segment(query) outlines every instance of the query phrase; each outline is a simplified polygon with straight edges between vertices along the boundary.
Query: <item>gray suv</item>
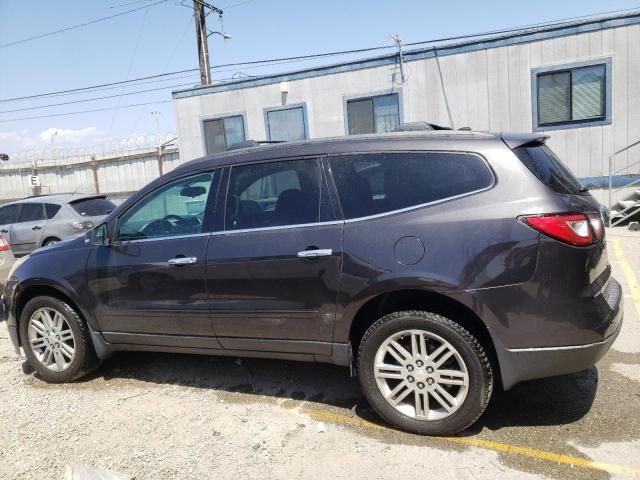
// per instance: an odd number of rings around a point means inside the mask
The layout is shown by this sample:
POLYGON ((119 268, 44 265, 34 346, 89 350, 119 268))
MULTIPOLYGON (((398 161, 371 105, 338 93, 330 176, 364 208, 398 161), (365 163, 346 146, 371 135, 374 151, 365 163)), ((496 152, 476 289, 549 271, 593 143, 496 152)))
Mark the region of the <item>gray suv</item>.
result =
POLYGON ((599 205, 546 145, 544 135, 497 135, 460 131, 432 131, 326 139, 242 149, 199 159, 179 166, 133 195, 86 235, 33 253, 9 278, 4 293, 9 335, 16 349, 22 347, 29 362, 46 381, 65 382, 80 378, 114 352, 125 350, 174 352, 326 362, 350 367, 358 375, 367 401, 387 422, 409 431, 425 434, 450 434, 468 428, 484 411, 497 384, 506 390, 521 381, 589 369, 607 352, 622 326, 622 290, 611 274, 599 205))
POLYGON ((115 205, 103 195, 85 194, 59 194, 35 196, 0 206, 0 233, 10 244, 15 255, 27 255, 39 247, 51 245, 76 234, 85 232, 101 222, 106 215, 115 209, 115 205))

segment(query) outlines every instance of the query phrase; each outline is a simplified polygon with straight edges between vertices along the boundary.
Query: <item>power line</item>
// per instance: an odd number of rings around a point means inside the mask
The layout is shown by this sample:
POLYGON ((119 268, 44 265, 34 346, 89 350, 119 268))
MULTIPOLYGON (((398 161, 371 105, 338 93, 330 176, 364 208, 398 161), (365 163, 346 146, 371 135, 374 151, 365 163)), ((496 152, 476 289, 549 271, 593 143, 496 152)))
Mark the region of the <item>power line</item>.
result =
MULTIPOLYGON (((121 81, 99 84, 71 89, 5 99, 0 99, 0 103, 67 94, 73 94, 81 92, 148 80, 154 80, 165 77, 187 73, 198 72, 198 67, 176 71, 157 74, 121 81)), ((262 65, 284 63, 343 55, 395 48, 391 45, 356 49, 289 57, 214 65, 211 69, 251 65, 262 65)), ((537 26, 555 26, 575 19, 591 17, 592 15, 579 17, 574 17, 550 23, 533 24, 501 30, 496 30, 479 33, 440 38, 407 43, 403 43, 403 46, 415 46, 438 42, 480 37, 493 34, 509 33, 537 26)), ((602 13, 593 15, 602 15, 633 11, 637 9, 627 9, 602 13)))
POLYGON ((19 40, 3 44, 0 44, 0 48, 3 48, 19 44, 26 43, 26 42, 43 38, 83 27, 111 19, 131 13, 160 4, 167 2, 169 0, 160 0, 147 5, 122 12, 105 17, 100 18, 83 23, 67 27, 54 31, 45 33, 19 40))
MULTIPOLYGON (((37 116, 17 118, 5 120, 0 120, 0 124, 1 123, 13 122, 18 121, 40 119, 73 115, 79 114, 99 112, 111 110, 115 109, 117 107, 104 107, 106 108, 79 111, 37 116)), ((171 103, 173 100, 168 100, 164 101, 160 101, 154 102, 133 104, 127 105, 122 105, 117 108, 129 108, 142 106, 149 105, 171 103)))

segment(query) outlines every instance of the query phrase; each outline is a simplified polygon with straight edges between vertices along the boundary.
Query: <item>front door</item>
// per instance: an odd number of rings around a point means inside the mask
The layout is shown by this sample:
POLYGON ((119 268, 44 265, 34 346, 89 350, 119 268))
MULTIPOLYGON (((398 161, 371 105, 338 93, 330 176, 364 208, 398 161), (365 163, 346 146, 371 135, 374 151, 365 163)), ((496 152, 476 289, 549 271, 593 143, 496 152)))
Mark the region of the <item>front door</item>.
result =
POLYGON ((88 280, 93 292, 98 292, 94 303, 96 317, 106 339, 114 343, 149 343, 157 345, 212 347, 219 346, 213 337, 206 292, 205 257, 210 235, 207 225, 210 208, 208 199, 217 182, 215 173, 201 173, 175 180, 143 197, 119 218, 114 239, 108 245, 95 247, 88 263, 88 280), (210 338, 201 340, 185 341, 185 336, 210 338))
POLYGON ((207 250, 207 279, 214 327, 218 340, 225 349, 274 351, 292 353, 330 354, 342 259, 342 222, 336 221, 319 159, 302 159, 231 167, 226 204, 225 231, 213 235, 207 250))
POLYGON ((13 250, 16 255, 25 255, 30 253, 41 246, 43 230, 46 222, 44 207, 43 203, 21 203, 17 221, 13 226, 11 230, 11 242, 13 250))

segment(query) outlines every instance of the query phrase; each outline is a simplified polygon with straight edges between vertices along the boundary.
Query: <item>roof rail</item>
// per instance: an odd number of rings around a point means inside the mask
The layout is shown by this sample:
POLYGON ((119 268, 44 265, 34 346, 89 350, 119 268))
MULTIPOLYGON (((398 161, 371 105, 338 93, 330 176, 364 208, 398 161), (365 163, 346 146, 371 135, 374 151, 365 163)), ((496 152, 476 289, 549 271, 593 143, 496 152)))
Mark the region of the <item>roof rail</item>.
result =
POLYGON ((419 131, 445 130, 452 130, 452 128, 439 125, 423 121, 412 122, 404 123, 400 124, 393 132, 419 131))
POLYGON ((235 144, 227 148, 227 150, 234 150, 247 148, 258 147, 258 146, 274 144, 285 143, 285 141, 271 140, 265 140, 259 141, 251 139, 235 144))

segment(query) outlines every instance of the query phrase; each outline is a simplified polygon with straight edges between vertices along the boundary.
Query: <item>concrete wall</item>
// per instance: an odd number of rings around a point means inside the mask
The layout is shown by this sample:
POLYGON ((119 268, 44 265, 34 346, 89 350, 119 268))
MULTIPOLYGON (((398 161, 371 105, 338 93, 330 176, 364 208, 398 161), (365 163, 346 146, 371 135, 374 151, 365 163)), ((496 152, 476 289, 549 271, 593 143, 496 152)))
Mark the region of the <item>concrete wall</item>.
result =
MULTIPOLYGON (((633 24, 524 43, 409 61, 405 64, 406 80, 401 86, 397 82, 397 65, 386 65, 296 80, 287 80, 289 85, 288 104, 307 102, 310 138, 345 135, 344 97, 399 91, 401 96, 401 121, 407 122, 423 120, 444 125, 450 125, 444 92, 448 100, 454 127, 468 126, 475 130, 532 132, 531 70, 538 67, 551 67, 589 60, 610 58, 612 63, 612 123, 604 126, 588 126, 545 131, 551 137, 549 144, 580 178, 608 175, 608 158, 614 152, 640 139, 640 24, 633 24), (443 83, 438 73, 439 60, 443 83)), ((204 155, 201 126, 203 118, 238 113, 245 114, 247 139, 265 139, 264 108, 282 105, 279 82, 266 85, 200 94, 181 98, 174 97, 179 145, 182 157, 187 160, 204 155)), ((628 164, 640 160, 640 146, 615 157, 615 170, 623 168, 628 164)), ((629 173, 639 172, 637 165, 629 173)))
MULTIPOLYGON (((114 156, 96 157, 96 172, 99 192, 118 199, 125 198, 159 176, 157 153, 156 148, 145 148, 114 156)), ((93 171, 93 166, 90 155, 81 157, 37 162, 37 173, 41 182, 42 194, 70 192, 74 191, 92 193, 97 192, 93 171)), ((28 163, 10 164, 0 165, 0 203, 22 198, 33 194, 29 181, 32 174, 32 165, 28 163)), ((163 149, 162 160, 164 174, 181 163, 177 148, 174 146, 163 149)))

